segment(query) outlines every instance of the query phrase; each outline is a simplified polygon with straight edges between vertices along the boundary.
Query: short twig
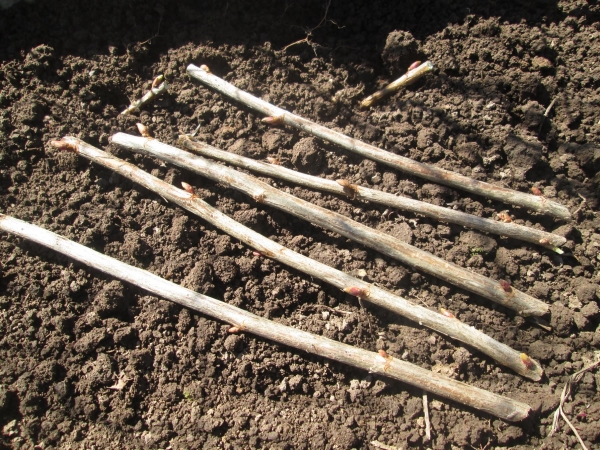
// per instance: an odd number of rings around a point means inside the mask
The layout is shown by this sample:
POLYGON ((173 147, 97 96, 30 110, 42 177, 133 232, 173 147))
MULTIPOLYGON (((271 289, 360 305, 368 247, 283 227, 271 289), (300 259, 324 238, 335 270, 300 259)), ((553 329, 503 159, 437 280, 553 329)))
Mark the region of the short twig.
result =
POLYGON ((168 90, 168 84, 162 74, 154 79, 150 90, 140 99, 134 102, 124 110, 121 114, 124 115, 139 111, 142 106, 146 103, 155 98, 159 96, 168 90))
POLYGON ((359 298, 363 296, 370 302, 464 343, 488 355, 500 363, 533 380, 540 380, 542 373, 541 367, 537 363, 530 369, 523 363, 520 353, 470 326, 454 318, 450 319, 436 312, 412 303, 397 295, 293 251, 261 235, 233 220, 197 197, 192 190, 182 191, 130 164, 74 138, 63 138, 78 148, 78 154, 106 167, 179 205, 235 238, 259 251, 262 255, 276 260, 308 275, 319 279, 335 287, 359 298))
POLYGON ((187 69, 189 75, 230 98, 266 115, 272 117, 280 118, 283 123, 301 130, 371 159, 418 177, 449 186, 489 198, 511 204, 518 205, 563 219, 569 219, 571 216, 568 209, 564 206, 546 199, 483 182, 431 165, 418 162, 402 156, 391 153, 347 136, 272 105, 237 88, 218 77, 190 63, 187 69))
POLYGON ((549 106, 546 109, 543 115, 538 132, 538 134, 540 134, 543 128, 545 121, 554 105, 557 100, 557 98, 556 98, 554 99, 553 99, 549 106))
POLYGON ((403 448, 382 443, 376 440, 370 442, 370 445, 376 448, 386 450, 403 450, 403 448))
POLYGON ((509 222, 508 223, 480 217, 459 211, 369 188, 352 184, 344 185, 341 180, 333 181, 295 171, 273 163, 268 164, 218 149, 204 143, 186 138, 182 136, 179 143, 188 150, 244 168, 264 175, 281 179, 307 187, 359 199, 365 200, 424 215, 438 220, 456 224, 475 229, 521 240, 543 246, 554 251, 566 242, 565 237, 509 222))
POLYGON ((514 288, 508 290, 498 282, 449 262, 401 241, 385 233, 362 224, 338 213, 318 206, 281 191, 251 176, 217 163, 154 140, 150 140, 122 133, 118 133, 112 136, 112 142, 122 147, 163 160, 195 172, 218 182, 226 182, 228 186, 244 193, 261 203, 284 211, 372 248, 417 269, 428 273, 455 285, 480 295, 524 315, 545 315, 548 311, 548 305, 514 288))
POLYGON ((431 441, 431 427, 429 414, 428 403, 427 393, 425 391, 423 394, 423 407, 425 423, 425 428, 426 426, 425 433, 426 441, 431 441))
POLYGON ((402 87, 406 86, 414 82, 429 72, 433 70, 434 66, 430 61, 426 61, 426 62, 411 70, 410 70, 401 77, 386 86, 363 100, 360 104, 362 108, 368 108, 378 101, 397 91, 402 87))
MULTIPOLYGON (((529 416, 531 409, 528 405, 452 379, 397 359, 386 361, 377 353, 358 348, 272 321, 170 282, 142 269, 137 268, 97 252, 42 228, 5 215, 0 215, 0 229, 35 242, 111 276, 139 287, 151 293, 227 323, 232 324, 245 331, 287 346, 292 347, 384 376, 399 380, 446 398, 510 421, 521 421, 529 416)), ((181 190, 180 198, 189 198, 190 194, 181 190)))
POLYGON ((561 416, 573 432, 584 450, 588 450, 577 430, 570 420, 567 417, 563 410, 563 406, 568 397, 570 396, 573 386, 579 382, 585 373, 599 366, 600 366, 600 360, 599 360, 585 367, 574 374, 568 379, 562 391, 559 405, 554 414, 553 422, 550 437, 559 429, 560 416, 561 416))

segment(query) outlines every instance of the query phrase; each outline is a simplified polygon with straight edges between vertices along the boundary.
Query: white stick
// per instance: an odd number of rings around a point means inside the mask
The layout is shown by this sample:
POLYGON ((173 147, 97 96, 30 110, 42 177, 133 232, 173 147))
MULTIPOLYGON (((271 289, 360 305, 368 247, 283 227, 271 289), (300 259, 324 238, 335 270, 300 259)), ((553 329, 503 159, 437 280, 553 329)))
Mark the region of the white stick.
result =
POLYGON ((426 74, 435 68, 429 60, 414 69, 410 70, 399 78, 363 100, 361 103, 361 108, 370 108, 374 103, 395 92, 402 87, 412 83, 426 74))
POLYGON ((375 230, 335 212, 320 207, 283 192, 251 176, 163 143, 157 140, 117 133, 112 138, 112 142, 123 147, 160 159, 193 171, 218 182, 226 183, 231 187, 247 194, 259 202, 282 210, 372 248, 380 252, 455 285, 483 296, 523 315, 537 316, 546 314, 549 309, 546 304, 512 287, 506 282, 498 282, 479 274, 467 270, 408 244, 380 231, 375 230))
POLYGON ((154 79, 151 89, 145 94, 142 98, 135 101, 122 112, 121 111, 121 115, 124 115, 139 111, 144 104, 161 95, 168 90, 168 83, 164 80, 164 76, 160 75, 154 79))
POLYGON ((77 139, 68 137, 57 144, 73 145, 69 149, 90 160, 106 167, 158 194, 165 199, 179 205, 244 243, 258 250, 264 255, 328 283, 352 295, 358 295, 375 304, 396 313, 424 326, 437 331, 477 349, 491 357, 501 364, 532 380, 539 381, 543 373, 541 366, 529 358, 525 364, 521 354, 508 346, 499 342, 448 314, 444 315, 414 304, 399 296, 286 248, 235 221, 195 196, 193 188, 185 182, 186 197, 181 190, 147 173, 133 165, 117 158, 77 139))
MULTIPOLYGON (((47 230, 8 216, 0 215, 0 229, 38 243, 109 275, 139 287, 155 295, 162 297, 209 316, 234 325, 241 329, 273 341, 384 376, 394 378, 438 395, 477 409, 509 421, 519 421, 527 418, 531 410, 528 405, 466 384, 435 373, 395 358, 386 359, 376 353, 361 349, 268 320, 233 306, 182 287, 141 269, 133 267, 64 238, 47 230)), ((189 194, 182 191, 182 198, 190 198, 189 194)))
POLYGON ((513 223, 508 223, 480 217, 431 204, 356 185, 343 186, 338 182, 317 177, 302 173, 274 164, 268 164, 218 149, 205 143, 191 140, 188 135, 180 136, 179 145, 194 152, 272 177, 281 179, 304 186, 354 198, 365 200, 424 215, 442 221, 521 240, 543 246, 554 251, 566 242, 565 237, 513 223))
POLYGON ((518 205, 563 219, 570 219, 571 215, 568 209, 564 206, 541 197, 523 193, 476 180, 453 172, 397 155, 362 142, 332 130, 272 105, 237 88, 218 77, 191 64, 186 69, 191 76, 228 97, 268 116, 275 118, 277 123, 284 123, 371 159, 418 177, 466 191, 485 197, 511 204, 518 205))

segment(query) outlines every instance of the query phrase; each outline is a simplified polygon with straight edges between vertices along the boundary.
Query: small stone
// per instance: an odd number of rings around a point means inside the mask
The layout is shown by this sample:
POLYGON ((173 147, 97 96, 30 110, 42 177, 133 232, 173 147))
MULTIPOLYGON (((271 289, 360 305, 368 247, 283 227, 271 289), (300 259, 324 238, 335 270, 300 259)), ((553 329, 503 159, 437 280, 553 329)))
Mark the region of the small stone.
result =
POLYGON ((580 312, 584 317, 588 318, 593 317, 599 314, 600 313, 600 309, 597 303, 595 302, 591 302, 586 305, 582 307, 580 312))
POLYGON ((532 61, 531 65, 533 69, 538 70, 542 70, 549 69, 553 67, 552 62, 546 58, 539 56, 535 56, 532 60, 532 61))

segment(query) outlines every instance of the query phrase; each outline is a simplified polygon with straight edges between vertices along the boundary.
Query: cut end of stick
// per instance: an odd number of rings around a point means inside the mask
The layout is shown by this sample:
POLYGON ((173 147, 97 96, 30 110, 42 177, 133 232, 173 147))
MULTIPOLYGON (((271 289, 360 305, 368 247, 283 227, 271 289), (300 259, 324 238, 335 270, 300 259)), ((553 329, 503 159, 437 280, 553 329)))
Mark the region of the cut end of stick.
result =
POLYGON ((78 148, 76 144, 70 143, 63 140, 52 140, 51 142, 50 140, 50 145, 60 150, 74 152, 72 153, 76 153, 78 152, 78 148))

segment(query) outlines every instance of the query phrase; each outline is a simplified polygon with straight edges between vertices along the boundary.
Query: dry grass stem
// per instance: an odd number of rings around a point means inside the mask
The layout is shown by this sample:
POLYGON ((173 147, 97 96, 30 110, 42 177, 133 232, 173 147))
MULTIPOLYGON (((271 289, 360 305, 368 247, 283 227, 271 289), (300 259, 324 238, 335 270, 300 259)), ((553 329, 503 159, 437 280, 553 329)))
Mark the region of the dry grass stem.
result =
POLYGON ((283 192, 249 175, 155 140, 151 140, 122 133, 118 133, 112 136, 112 142, 120 146, 163 160, 192 171, 245 193, 259 202, 284 211, 372 248, 417 269, 496 302, 523 315, 537 316, 546 314, 549 308, 545 303, 515 289, 508 291, 498 282, 449 262, 401 241, 387 234, 352 220, 340 214, 315 205, 283 192))
POLYGON ((574 425, 572 423, 567 417, 563 409, 563 405, 570 395, 573 386, 579 382, 585 373, 599 366, 600 366, 600 360, 599 360, 585 367, 571 376, 565 385, 561 394, 560 402, 558 407, 554 414, 553 422, 550 437, 557 432, 559 428, 560 417, 562 417, 576 437, 584 450, 588 450, 587 446, 586 446, 574 425))
POLYGON ((186 68, 190 76, 234 100, 270 117, 278 117, 284 123, 371 159, 418 177, 449 186, 485 197, 537 211, 563 219, 570 219, 571 215, 568 209, 564 206, 544 198, 479 181, 435 166, 415 161, 389 152, 344 135, 272 105, 237 88, 218 77, 203 70, 192 64, 186 68))
POLYGON ((384 450, 404 450, 404 448, 390 445, 382 443, 378 441, 372 441, 371 440, 370 445, 376 448, 384 450))
MULTIPOLYGON (((463 383, 397 359, 390 361, 385 372, 380 354, 358 348, 271 321, 225 303, 182 287, 141 269, 131 266, 81 245, 42 228, 5 215, 0 215, 0 229, 35 242, 104 273, 139 287, 151 293, 227 323, 234 324, 248 332, 272 341, 381 375, 402 381, 440 396, 460 403, 509 421, 520 421, 528 417, 530 410, 529 405, 463 383)), ((189 194, 180 190, 180 198, 189 198, 189 194)))
POLYGON ((461 225, 467 227, 540 245, 555 251, 567 241, 565 237, 520 225, 511 222, 507 223, 481 217, 420 201, 348 183, 345 179, 335 181, 305 174, 280 166, 277 160, 270 158, 270 164, 265 163, 218 149, 207 144, 193 140, 186 136, 182 136, 179 141, 180 145, 187 149, 208 157, 220 160, 267 176, 281 179, 307 187, 346 196, 352 199, 360 199, 431 217, 437 220, 461 225))
POLYGON ((423 406, 425 425, 425 433, 426 441, 431 441, 431 427, 429 414, 427 393, 425 391, 423 394, 423 406))
POLYGON ((370 302, 468 345, 491 357, 501 364, 528 378, 536 381, 540 379, 543 373, 539 363, 529 367, 524 365, 518 352, 470 326, 456 319, 450 320, 441 314, 410 302, 392 293, 286 248, 235 221, 197 197, 192 187, 186 183, 182 183, 185 190, 185 195, 181 190, 150 175, 135 166, 80 141, 74 138, 65 138, 78 147, 78 154, 106 167, 160 195, 168 201, 172 202, 197 215, 223 231, 258 251, 259 255, 271 258, 325 282, 358 298, 364 298, 370 302))
POLYGON ((155 98, 161 95, 168 90, 168 84, 165 79, 163 75, 160 75, 153 80, 151 88, 141 99, 135 101, 124 110, 121 114, 124 115, 139 111, 143 105, 155 98))
POLYGON ((409 85, 434 69, 433 64, 429 61, 426 62, 411 70, 409 69, 403 76, 389 84, 382 89, 376 92, 365 99, 360 104, 361 108, 369 108, 375 103, 397 91, 402 87, 409 85))

